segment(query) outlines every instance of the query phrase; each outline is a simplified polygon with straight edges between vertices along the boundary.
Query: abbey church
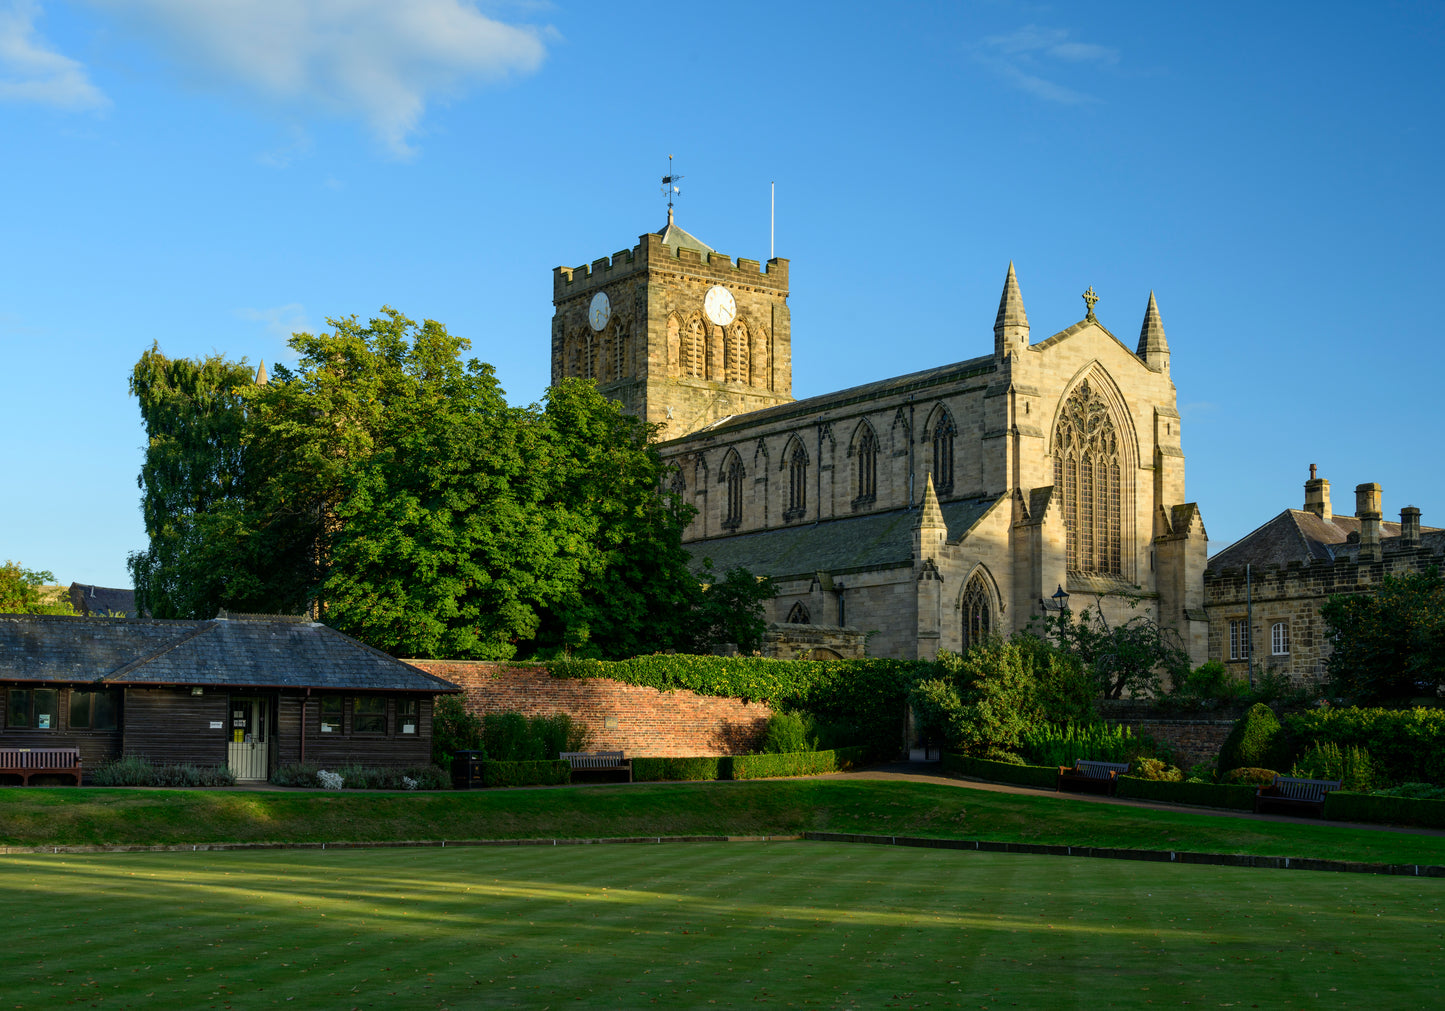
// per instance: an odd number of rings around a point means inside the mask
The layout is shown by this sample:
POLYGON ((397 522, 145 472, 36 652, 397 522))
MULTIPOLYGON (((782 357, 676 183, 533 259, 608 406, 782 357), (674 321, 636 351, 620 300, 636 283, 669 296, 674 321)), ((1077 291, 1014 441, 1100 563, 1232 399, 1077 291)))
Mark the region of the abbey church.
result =
POLYGON ((1017 631, 1067 593, 1069 609, 1100 608, 1112 624, 1145 613, 1176 632, 1196 665, 1206 659, 1208 622, 1202 597, 1208 542, 1198 508, 1185 500, 1184 458, 1167 339, 1151 292, 1135 349, 1124 344, 1096 317, 1090 288, 1085 318, 1035 342, 1012 264, 1006 272, 990 350, 980 325, 979 357, 803 400, 793 400, 787 259, 734 261, 675 225, 670 209, 666 229, 640 236, 638 245, 581 267, 555 269, 551 378, 588 377, 627 410, 662 427, 660 452, 675 465, 674 486, 698 511, 684 538, 697 564, 709 559, 718 574, 737 566, 774 579, 780 590, 768 619, 785 632, 829 628, 866 639, 868 655, 909 658, 965 649, 977 636, 1017 631))

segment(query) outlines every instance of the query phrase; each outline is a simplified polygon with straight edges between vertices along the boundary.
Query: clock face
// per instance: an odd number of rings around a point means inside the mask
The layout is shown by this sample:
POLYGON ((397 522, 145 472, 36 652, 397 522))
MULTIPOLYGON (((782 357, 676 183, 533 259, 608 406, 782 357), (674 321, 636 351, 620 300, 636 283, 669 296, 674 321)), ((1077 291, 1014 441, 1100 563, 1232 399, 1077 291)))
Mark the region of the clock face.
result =
POLYGON ((605 292, 597 292, 592 298, 589 308, 588 317, 591 328, 595 331, 600 332, 605 328, 610 318, 610 300, 605 292))
POLYGON ((724 286, 715 285, 706 292, 704 303, 704 308, 707 318, 713 323, 720 326, 725 326, 729 324, 736 318, 737 312, 736 303, 733 295, 724 286))

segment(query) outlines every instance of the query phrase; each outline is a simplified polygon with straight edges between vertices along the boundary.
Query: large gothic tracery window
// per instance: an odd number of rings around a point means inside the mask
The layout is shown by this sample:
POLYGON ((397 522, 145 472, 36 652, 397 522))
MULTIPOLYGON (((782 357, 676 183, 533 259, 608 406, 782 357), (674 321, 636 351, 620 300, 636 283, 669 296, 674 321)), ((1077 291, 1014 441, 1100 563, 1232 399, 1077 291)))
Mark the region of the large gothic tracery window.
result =
POLYGON ((1119 439, 1107 405, 1086 379, 1066 401, 1055 434, 1055 491, 1061 496, 1067 537, 1067 568, 1073 571, 1121 575, 1121 463, 1119 439))
POLYGON ((990 598, 984 578, 976 572, 968 583, 960 602, 960 607, 962 614, 962 647, 965 652, 972 646, 981 643, 988 635, 992 629, 991 618, 990 598))

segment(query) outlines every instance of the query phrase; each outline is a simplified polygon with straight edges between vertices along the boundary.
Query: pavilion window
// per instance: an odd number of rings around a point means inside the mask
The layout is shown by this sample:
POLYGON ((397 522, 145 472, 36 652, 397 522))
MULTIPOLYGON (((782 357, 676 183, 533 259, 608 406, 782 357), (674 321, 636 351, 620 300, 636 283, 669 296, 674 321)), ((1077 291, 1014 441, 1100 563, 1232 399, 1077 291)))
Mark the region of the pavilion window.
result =
POLYGON ((49 731, 60 729, 60 692, 56 689, 9 689, 7 700, 7 725, 11 728, 49 731))
POLYGON ((119 729, 120 691, 113 689, 93 690, 71 689, 69 703, 69 729, 83 729, 113 731, 119 729))
POLYGON ((353 698, 352 732, 359 734, 385 734, 387 701, 384 696, 364 695, 353 698))

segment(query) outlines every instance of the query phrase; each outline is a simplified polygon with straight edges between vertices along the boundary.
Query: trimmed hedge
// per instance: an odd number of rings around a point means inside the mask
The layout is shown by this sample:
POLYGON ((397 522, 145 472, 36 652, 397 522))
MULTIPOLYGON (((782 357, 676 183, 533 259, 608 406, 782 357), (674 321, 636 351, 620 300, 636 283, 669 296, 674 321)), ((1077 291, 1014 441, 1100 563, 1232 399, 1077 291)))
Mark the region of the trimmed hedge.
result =
POLYGON ((733 758, 729 757, 640 757, 632 759, 633 780, 637 782, 664 781, 706 781, 731 779, 733 758))
POLYGON ((559 659, 549 662, 550 675, 560 678, 604 678, 663 691, 688 690, 701 695, 765 701, 776 709, 805 712, 833 726, 840 735, 880 754, 895 755, 899 752, 908 697, 915 683, 933 669, 929 662, 877 659, 820 661, 674 654, 658 654, 623 660, 559 659))
POLYGON ((482 762, 482 778, 485 787, 502 787, 536 785, 559 785, 570 783, 571 766, 567 761, 537 761, 515 762, 486 761, 482 762))
POLYGON ((944 753, 941 760, 941 770, 947 773, 955 773, 984 780, 1041 788, 1055 788, 1057 784, 1058 767, 1017 765, 949 753, 944 753))
POLYGON ((1150 780, 1125 775, 1117 780, 1116 796, 1143 800, 1240 810, 1252 810, 1256 791, 1256 786, 1245 784, 1224 784, 1177 782, 1150 780))
POLYGON ((1433 828, 1445 828, 1445 801, 1372 795, 1342 791, 1335 791, 1326 795, 1323 817, 1328 820, 1409 825, 1433 828))
POLYGON ((868 749, 861 747, 854 747, 825 751, 735 756, 732 760, 732 779, 743 780, 823 774, 850 770, 863 762, 868 749))

